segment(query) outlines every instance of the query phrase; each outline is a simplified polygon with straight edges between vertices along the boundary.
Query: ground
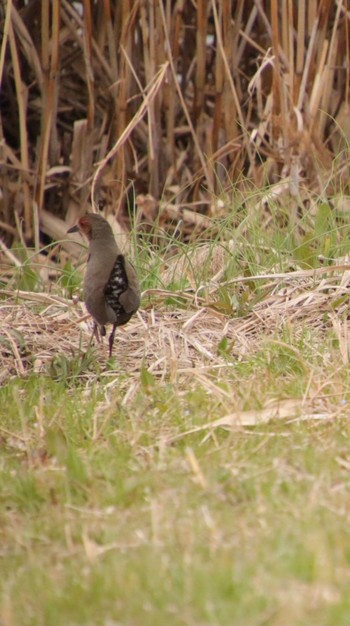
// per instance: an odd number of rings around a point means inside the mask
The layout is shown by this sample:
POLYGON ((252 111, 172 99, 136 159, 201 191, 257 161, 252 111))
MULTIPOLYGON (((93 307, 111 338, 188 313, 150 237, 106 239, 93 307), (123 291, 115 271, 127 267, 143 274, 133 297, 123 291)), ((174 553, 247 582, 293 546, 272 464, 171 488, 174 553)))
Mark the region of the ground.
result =
POLYGON ((350 535, 348 531, 350 453, 347 292, 350 273, 334 268, 263 277, 261 291, 249 291, 249 279, 230 281, 236 289, 229 314, 226 299, 219 299, 214 289, 188 290, 176 293, 153 289, 144 292, 141 310, 125 327, 118 330, 112 360, 108 360, 108 343, 89 346, 92 324, 81 303, 45 292, 2 291, 1 312, 1 494, 1 623, 7 626, 46 624, 161 625, 166 621, 175 625, 244 625, 347 624, 349 612, 348 587, 350 580, 350 535))

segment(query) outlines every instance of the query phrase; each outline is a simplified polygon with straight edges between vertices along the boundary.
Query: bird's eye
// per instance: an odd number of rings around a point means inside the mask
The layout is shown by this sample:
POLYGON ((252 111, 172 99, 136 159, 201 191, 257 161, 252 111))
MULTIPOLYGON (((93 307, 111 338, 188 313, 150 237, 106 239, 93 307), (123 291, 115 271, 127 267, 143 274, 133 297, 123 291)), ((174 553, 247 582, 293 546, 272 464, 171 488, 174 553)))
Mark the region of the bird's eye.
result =
POLYGON ((91 226, 87 220, 83 218, 79 221, 80 228, 85 234, 89 234, 91 231, 91 226))

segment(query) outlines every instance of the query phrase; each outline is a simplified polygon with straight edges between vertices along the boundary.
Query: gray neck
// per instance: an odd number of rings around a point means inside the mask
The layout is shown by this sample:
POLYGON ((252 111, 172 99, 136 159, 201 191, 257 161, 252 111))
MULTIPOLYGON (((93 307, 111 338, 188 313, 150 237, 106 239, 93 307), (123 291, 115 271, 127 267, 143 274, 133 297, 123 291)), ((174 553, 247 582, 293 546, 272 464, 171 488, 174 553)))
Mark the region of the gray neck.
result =
POLYGON ((108 259, 112 256, 117 256, 120 252, 116 243, 113 237, 107 238, 91 240, 89 246, 89 251, 91 256, 97 253, 101 256, 107 256, 108 259))

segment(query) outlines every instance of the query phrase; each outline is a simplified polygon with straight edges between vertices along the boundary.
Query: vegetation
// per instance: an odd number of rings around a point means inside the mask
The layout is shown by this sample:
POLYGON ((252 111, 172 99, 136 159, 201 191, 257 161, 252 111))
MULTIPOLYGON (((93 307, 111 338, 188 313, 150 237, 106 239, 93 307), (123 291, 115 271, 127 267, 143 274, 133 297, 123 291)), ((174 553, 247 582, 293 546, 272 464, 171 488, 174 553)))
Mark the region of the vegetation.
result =
MULTIPOLYGON (((349 275, 340 256, 320 267, 306 269, 287 229, 261 229, 253 212, 243 208, 233 247, 228 223, 221 224, 220 243, 186 246, 169 238, 173 254, 165 269, 163 255, 140 244, 135 260, 145 288, 141 313, 117 334, 114 359, 107 361, 107 344, 89 346, 91 327, 81 304, 70 300, 70 288, 81 280, 76 270, 67 271, 49 293, 41 290, 36 266, 26 259, 3 290, 1 347, 2 355, 0 400, 1 586, 0 619, 5 626, 88 624, 163 624, 165 620, 177 625, 220 624, 346 624, 349 612, 350 550, 347 511, 349 448, 348 408, 350 393, 347 332, 349 275), (16 288, 31 269, 32 291, 16 288)), ((348 254, 349 239, 341 237, 342 230, 328 225, 309 244, 313 259, 331 242, 330 253, 348 254)))
POLYGON ((25 2, 8 0, 0 6, 3 36, 0 51, 1 106, 0 296, 0 626, 164 626, 259 626, 347 625, 349 620, 350 538, 347 512, 350 464, 348 311, 349 255, 347 111, 348 103, 348 16, 346 3, 229 1, 167 2, 25 2), (107 344, 90 344, 91 322, 79 298, 86 253, 84 241, 66 237, 66 230, 93 201, 102 205, 122 244, 128 239, 143 289, 142 309, 116 336, 114 357, 107 359, 107 344))
POLYGON ((1 184, 3 191, 0 219, 4 238, 9 245, 19 229, 26 243, 34 242, 37 250, 43 236, 62 240, 66 220, 71 224, 90 201, 103 204, 106 212, 117 216, 121 226, 130 214, 142 232, 158 218, 165 229, 178 228, 179 217, 184 220, 183 236, 190 237, 195 224, 197 234, 207 227, 201 216, 218 217, 225 211, 216 196, 231 190, 233 182, 238 191, 274 185, 273 194, 281 196, 290 220, 309 206, 311 191, 326 196, 346 187, 348 176, 348 115, 349 55, 347 3, 328 0, 258 2, 254 0, 201 0, 196 3, 165 0, 109 2, 6 0, 0 9, 3 36, 0 54, 1 114, 1 184))

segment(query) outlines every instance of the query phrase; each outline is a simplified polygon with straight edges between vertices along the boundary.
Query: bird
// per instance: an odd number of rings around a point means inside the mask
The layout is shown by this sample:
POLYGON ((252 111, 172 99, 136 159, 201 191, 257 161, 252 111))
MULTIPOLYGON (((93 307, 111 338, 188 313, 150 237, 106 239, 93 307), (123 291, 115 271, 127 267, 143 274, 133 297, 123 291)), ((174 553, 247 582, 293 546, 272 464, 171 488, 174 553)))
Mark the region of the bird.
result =
POLYGON ((87 309, 94 321, 94 335, 99 338, 98 330, 101 336, 106 336, 105 325, 109 323, 113 325, 109 340, 109 358, 112 354, 115 332, 117 327, 126 324, 137 311, 140 305, 140 288, 138 278, 134 267, 121 251, 118 246, 111 227, 108 221, 98 214, 86 212, 79 220, 77 224, 68 229, 68 233, 79 232, 87 237, 89 244, 87 266, 83 286, 83 298, 87 309))

